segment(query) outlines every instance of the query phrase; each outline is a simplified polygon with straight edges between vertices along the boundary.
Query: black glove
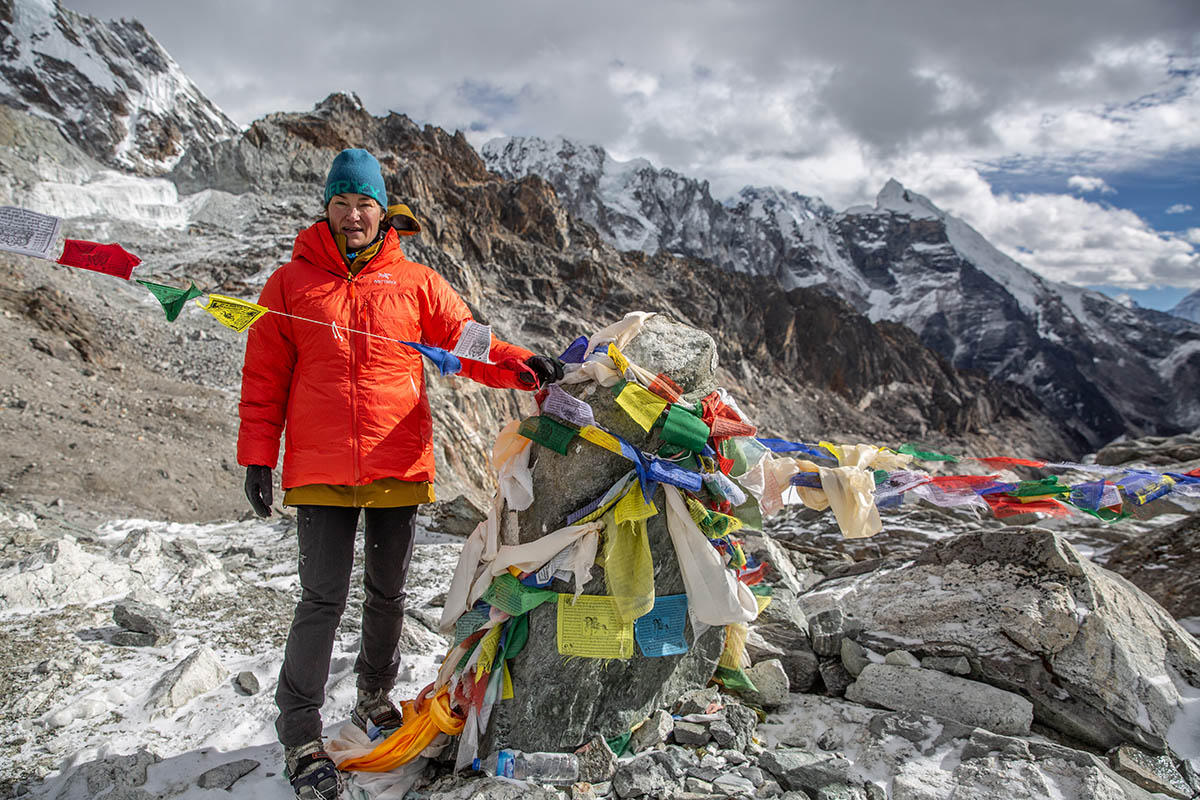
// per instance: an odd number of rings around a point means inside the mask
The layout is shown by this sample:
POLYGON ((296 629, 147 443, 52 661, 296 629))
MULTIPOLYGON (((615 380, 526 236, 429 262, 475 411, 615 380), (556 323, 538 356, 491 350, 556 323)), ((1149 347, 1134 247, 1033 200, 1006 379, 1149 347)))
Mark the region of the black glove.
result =
POLYGON ((246 467, 245 493, 255 513, 260 517, 267 517, 271 515, 271 505, 273 501, 273 493, 272 486, 273 482, 272 469, 266 466, 258 465, 251 465, 246 467))
POLYGON ((537 375, 539 387, 561 380, 564 374, 561 362, 555 358, 543 355, 533 355, 523 362, 537 375))

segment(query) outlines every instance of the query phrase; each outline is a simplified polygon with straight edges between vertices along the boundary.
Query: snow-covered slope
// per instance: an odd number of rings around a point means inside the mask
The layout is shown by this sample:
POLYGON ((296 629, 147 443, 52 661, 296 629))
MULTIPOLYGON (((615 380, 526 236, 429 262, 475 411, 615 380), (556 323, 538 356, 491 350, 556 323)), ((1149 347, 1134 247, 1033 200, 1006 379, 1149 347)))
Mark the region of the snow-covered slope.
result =
POLYGON ((64 9, 54 0, 0 0, 0 103, 53 120, 67 138, 105 164, 146 174, 163 174, 171 168, 190 145, 228 138, 239 128, 202 94, 161 46, 137 21, 102 21, 64 9))
POLYGON ((1191 293, 1182 299, 1169 313, 1200 324, 1200 290, 1196 290, 1191 293))
POLYGON ((856 206, 836 214, 820 200, 773 188, 748 187, 723 204, 712 199, 707 184, 643 161, 615 162, 600 147, 580 145, 565 139, 507 138, 486 143, 482 152, 490 168, 511 179, 536 173, 550 182, 571 211, 595 225, 610 244, 653 252, 663 248, 713 262, 728 270, 774 276, 784 288, 818 286, 845 299, 870 318, 904 323, 957 367, 986 370, 992 377, 1016 381, 1036 391, 1050 411, 1097 444, 1125 432, 1179 432, 1200 423, 1200 329, 1074 286, 1047 281, 999 251, 969 225, 892 179, 883 187, 873 206, 856 206))

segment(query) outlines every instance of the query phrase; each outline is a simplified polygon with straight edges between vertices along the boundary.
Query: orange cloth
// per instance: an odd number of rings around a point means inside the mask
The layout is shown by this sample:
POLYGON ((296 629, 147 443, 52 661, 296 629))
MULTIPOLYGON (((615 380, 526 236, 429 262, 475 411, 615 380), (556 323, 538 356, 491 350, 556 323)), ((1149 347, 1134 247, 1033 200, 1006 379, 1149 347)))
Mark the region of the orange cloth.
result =
POLYGON ((430 699, 426 695, 431 686, 425 689, 415 700, 401 702, 404 724, 365 756, 349 759, 339 764, 338 768, 344 771, 387 772, 416 758, 440 732, 452 736, 462 733, 465 721, 451 709, 448 687, 443 687, 430 699))
POLYGON ((433 484, 426 482, 410 482, 392 478, 383 478, 362 486, 338 486, 327 484, 308 484, 287 489, 283 501, 284 506, 310 505, 373 508, 392 508, 436 502, 433 484))

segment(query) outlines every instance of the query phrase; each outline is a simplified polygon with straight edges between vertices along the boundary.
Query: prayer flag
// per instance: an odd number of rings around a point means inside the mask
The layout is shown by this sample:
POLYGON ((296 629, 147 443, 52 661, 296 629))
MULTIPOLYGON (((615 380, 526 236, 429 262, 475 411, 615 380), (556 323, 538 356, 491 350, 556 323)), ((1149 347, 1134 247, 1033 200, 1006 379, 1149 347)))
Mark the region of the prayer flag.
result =
POLYGON ((992 467, 1013 466, 1024 466, 1038 468, 1046 466, 1046 462, 1038 460, 999 456, 993 457, 975 458, 975 460, 985 463, 992 467))
POLYGON ((629 362, 617 347, 615 343, 610 343, 608 347, 607 354, 614 364, 616 369, 621 375, 625 375, 629 367, 629 362))
POLYGON ((565 363, 582 363, 585 356, 588 344, 588 338, 585 336, 580 336, 569 345, 560 356, 559 360, 565 363))
POLYGON ((668 412, 667 417, 660 435, 663 441, 683 448, 692 452, 702 452, 711 434, 709 427, 686 407, 672 404, 668 412))
POLYGON ((96 271, 129 280, 133 269, 142 262, 138 257, 126 251, 117 243, 104 244, 68 239, 64 243, 64 251, 56 263, 96 271))
POLYGON ((57 240, 62 220, 53 216, 41 214, 21 208, 8 206, 0 206, 0 249, 24 255, 47 259, 51 258, 49 252, 57 240))
POLYGON ((902 454, 910 455, 919 460, 932 461, 936 461, 957 462, 959 459, 955 456, 920 450, 914 445, 910 443, 906 443, 896 450, 902 454))
POLYGON ((418 351, 431 361, 438 369, 440 374, 444 376, 459 373, 462 368, 461 361, 452 353, 443 349, 415 342, 404 341, 402 343, 418 351))
POLYGON ((678 402, 681 398, 683 393, 682 388, 677 385, 671 378, 664 373, 659 373, 650 384, 648 389, 655 394, 672 403, 678 402))
POLYGON ((566 656, 611 659, 629 659, 633 653, 633 622, 622 623, 618 618, 615 603, 612 597, 605 595, 582 595, 578 598, 565 594, 558 597, 557 640, 559 653, 566 656))
POLYGON ((467 320, 464 324, 457 343, 451 352, 455 356, 485 363, 490 363, 490 352, 492 341, 492 334, 490 326, 480 324, 472 320, 467 320))
POLYGON ((557 593, 525 586, 515 577, 507 573, 502 573, 494 578, 491 584, 484 594, 482 599, 490 605, 515 617, 523 614, 543 603, 557 599, 557 593))
POLYGON ((755 440, 764 447, 773 452, 788 453, 799 452, 815 458, 830 460, 834 458, 827 450, 810 445, 776 438, 765 438, 759 437, 755 440))
POLYGON ((262 316, 268 312, 269 308, 240 299, 214 294, 208 294, 208 305, 202 304, 198 298, 195 302, 198 306, 212 314, 219 322, 229 328, 238 332, 244 331, 262 316))
POLYGON ((188 301, 199 296, 203 293, 192 282, 188 289, 179 289, 174 287, 162 285, 143 280, 136 281, 147 288, 156 298, 160 303, 166 315, 168 321, 175 321, 188 301))
POLYGON ((617 395, 616 402, 631 418, 647 432, 652 428, 668 404, 664 399, 650 392, 633 382, 626 382, 617 395))
POLYGON ((568 446, 577 434, 575 430, 545 415, 537 415, 526 419, 521 422, 517 431, 522 435, 562 455, 566 455, 568 446))
POLYGON ((588 403, 569 394, 556 384, 552 384, 547 387, 547 394, 542 403, 542 412, 559 418, 580 426, 594 425, 595 421, 592 408, 588 403))
POLYGON ((643 655, 647 657, 662 657, 687 653, 688 647, 685 636, 685 627, 687 615, 687 598, 685 594, 656 597, 651 611, 635 620, 634 627, 635 639, 643 655))

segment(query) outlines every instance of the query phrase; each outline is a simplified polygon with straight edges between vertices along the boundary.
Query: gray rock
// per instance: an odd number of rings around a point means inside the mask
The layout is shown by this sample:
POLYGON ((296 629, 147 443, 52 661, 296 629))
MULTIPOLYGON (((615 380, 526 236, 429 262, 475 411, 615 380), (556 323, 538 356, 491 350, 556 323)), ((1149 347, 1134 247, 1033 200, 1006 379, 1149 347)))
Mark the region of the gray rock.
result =
POLYGON ((699 765, 694 751, 674 745, 668 745, 658 750, 652 751, 649 755, 665 766, 674 780, 681 780, 699 765))
POLYGON ((844 637, 854 638, 862 628, 859 621, 844 614, 841 609, 831 608, 809 617, 809 634, 814 652, 820 656, 840 656, 841 642, 844 637))
POLYGON ((844 667, 851 676, 856 677, 866 665, 873 662, 868 655, 867 649, 853 640, 844 638, 841 643, 840 656, 844 667))
POLYGON ((253 695, 258 693, 260 689, 260 685, 258 679, 252 671, 240 671, 235 678, 235 685, 247 695, 253 695))
POLYGON ((714 790, 714 785, 713 783, 694 776, 689 775, 684 782, 684 788, 686 792, 701 794, 711 794, 714 790))
POLYGON ((764 751, 759 757, 760 766, 775 777, 785 789, 814 792, 832 784, 848 784, 849 763, 843 756, 836 754, 812 754, 799 749, 786 748, 764 751))
POLYGON ((817 658, 810 644, 808 634, 808 622, 795 595, 781 586, 773 594, 772 601, 750 628, 751 635, 747 642, 747 653, 753 662, 774 658, 780 659, 788 678, 791 691, 802 692, 810 690, 819 676, 817 658))
POLYGON ((749 763, 749 759, 744 753, 739 750, 722 750, 720 753, 722 758, 730 765, 734 767, 749 763))
POLYGON ((797 574, 796 569, 788 553, 768 535, 749 534, 743 537, 743 549, 749 554, 760 560, 765 560, 769 565, 770 572, 767 580, 773 585, 783 587, 799 596, 806 588, 797 574))
POLYGON ((222 789, 229 790, 240 779, 260 766, 260 762, 252 759, 243 759, 237 761, 229 762, 210 769, 200 775, 197 780, 197 786, 203 789, 222 789))
MULTIPOLYGON (((625 661, 562 658, 556 647, 557 610, 551 603, 530 611, 528 644, 510 666, 515 698, 497 705, 479 746, 488 751, 498 744, 526 751, 567 751, 597 734, 611 738, 689 690, 707 686, 724 645, 724 628, 712 627, 696 638, 690 630, 685 634, 691 645, 686 654, 661 658, 635 657, 625 661)), ((516 517, 516 528, 508 514, 502 514, 502 538, 511 543, 531 542, 560 527, 564 518, 604 493, 629 467, 628 460, 580 441, 566 456, 534 444, 530 457, 535 503, 516 517)), ((692 397, 697 399, 715 386, 716 345, 709 335, 656 314, 624 350, 626 357, 653 373, 666 372, 692 397)), ((685 591, 663 512, 647 521, 657 596, 680 594, 685 591)), ((598 423, 643 449, 654 450, 657 433, 648 434, 617 406, 610 392, 597 391, 587 397, 598 423)), ((584 593, 605 594, 603 570, 595 569, 584 593)), ((573 583, 554 582, 550 588, 557 591, 573 591, 573 583)), ((655 501, 660 509, 665 509, 664 491, 659 487, 655 501)), ((566 392, 582 392, 582 386, 566 385, 566 392)))
POLYGON ((132 800, 151 800, 152 796, 141 788, 146 782, 148 769, 151 765, 159 763, 162 759, 151 751, 142 748, 132 754, 123 756, 113 756, 79 765, 70 770, 63 781, 52 790, 54 794, 46 795, 57 800, 72 800, 76 798, 111 797, 132 800))
POLYGON ((702 746, 712 739, 708 730, 703 724, 680 721, 676 721, 674 725, 673 736, 676 743, 683 746, 702 746))
POLYGON ((951 657, 944 657, 930 656, 921 659, 920 665, 925 668, 956 675, 964 676, 970 674, 970 665, 968 660, 965 656, 951 657))
POLYGON ((900 711, 911 711, 931 714, 1000 733, 1013 735, 1028 734, 1033 720, 1033 706, 1029 701, 1015 694, 981 683, 929 670, 883 664, 871 664, 864 669, 854 684, 847 688, 846 698, 852 701, 900 711))
MULTIPOLYGON (((831 658, 820 661, 819 669, 821 677, 826 689, 826 693, 832 696, 843 696, 848 686, 852 684, 855 679, 843 665, 842 660, 831 658)), ((846 638, 843 642, 850 642, 846 638)))
POLYGON ((727 746, 733 750, 744 753, 749 747, 752 738, 757 728, 758 722, 758 716, 752 709, 740 704, 730 704, 725 709, 725 719, 734 732, 733 741, 727 746))
POLYGON ((737 768, 737 773, 751 781, 756 789, 762 786, 766 778, 762 769, 756 766, 750 765, 744 765, 737 768))
POLYGON ((1032 701, 1038 723, 1104 751, 1128 742, 1153 752, 1165 752, 1168 729, 1178 720, 1187 684, 1200 686, 1200 644, 1151 599, 1124 580, 1080 556, 1061 536, 1040 528, 1018 527, 965 533, 932 543, 913 562, 840 581, 836 589, 809 591, 803 600, 811 612, 836 604, 863 620, 865 631, 856 639, 865 646, 892 649, 918 642, 941 655, 967 655, 974 679, 1020 694, 1032 701))
POLYGON ((1108 754, 1113 768, 1118 773, 1144 789, 1178 798, 1192 798, 1194 794, 1172 760, 1168 756, 1150 754, 1129 745, 1121 745, 1108 754))
POLYGON ((785 792, 780 796, 780 800, 812 800, 811 795, 801 790, 791 790, 786 792, 785 792))
POLYGON ((465 496, 460 494, 451 500, 434 503, 429 509, 433 529, 448 534, 465 537, 469 536, 478 524, 486 519, 487 514, 465 496))
POLYGON ((671 734, 674 727, 674 721, 670 714, 660 709, 655 711, 634 731, 630 740, 630 748, 633 753, 640 753, 665 742, 671 734))
POLYGON ((743 794, 752 794, 756 788, 752 781, 740 775, 728 773, 717 778, 713 783, 713 788, 726 795, 733 796, 743 794))
POLYGON ((620 764, 612 780, 612 787, 620 798, 634 798, 646 796, 656 798, 664 795, 667 791, 676 787, 676 781, 667 766, 647 753, 620 764))
POLYGON ((183 706, 192 699, 217 687, 228 677, 229 673, 221 663, 214 652, 208 646, 202 646, 169 671, 152 687, 149 700, 145 704, 145 710, 172 713, 183 706))
POLYGON ((910 652, 903 650, 892 650, 885 656, 884 663, 895 666, 908 667, 920 667, 921 663, 919 659, 910 652))
POLYGON ((745 670, 746 675, 755 686, 758 691, 752 693, 751 703, 764 708, 775 708, 781 705, 786 701, 790 688, 787 674, 784 670, 781 661, 777 659, 771 659, 753 665, 745 670))
POLYGON ((131 600, 124 600, 114 607, 113 620, 125 630, 162 636, 168 636, 172 634, 173 626, 173 619, 167 612, 156 606, 131 600))
POLYGON ((556 790, 543 787, 533 783, 519 782, 496 777, 484 777, 482 778, 460 779, 449 789, 431 792, 428 796, 429 800, 562 800, 562 795, 556 790))
POLYGON ((579 763, 580 781, 595 784, 611 780, 617 768, 618 761, 617 757, 603 736, 596 736, 575 751, 579 763))
POLYGON ((682 694, 676 704, 675 713, 681 716, 692 714, 698 714, 709 713, 713 707, 722 705, 719 689, 716 685, 704 688, 691 690, 682 694))
POLYGON ((158 647, 169 643, 175 639, 174 633, 161 634, 121 630, 112 634, 109 641, 114 645, 124 647, 158 647))
POLYGON ((829 784, 820 788, 815 791, 815 796, 816 800, 866 800, 867 796, 866 792, 863 788, 856 785, 842 783, 844 784, 829 784))
MULTIPOLYGON (((763 783, 756 790, 755 797, 760 798, 777 798, 784 794, 782 786, 773 778, 766 778, 763 783)), ((807 794, 795 793, 794 791, 791 795, 803 797, 807 800, 807 794)))
POLYGON ((714 741, 721 747, 727 747, 733 744, 736 737, 736 733, 730 723, 725 719, 720 719, 709 724, 708 731, 714 741))

